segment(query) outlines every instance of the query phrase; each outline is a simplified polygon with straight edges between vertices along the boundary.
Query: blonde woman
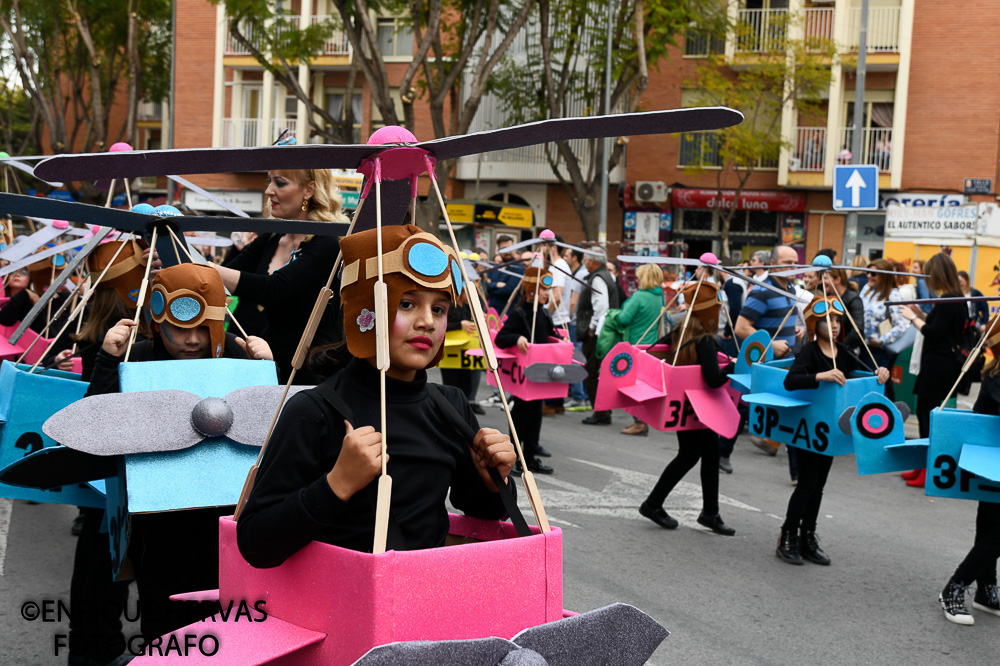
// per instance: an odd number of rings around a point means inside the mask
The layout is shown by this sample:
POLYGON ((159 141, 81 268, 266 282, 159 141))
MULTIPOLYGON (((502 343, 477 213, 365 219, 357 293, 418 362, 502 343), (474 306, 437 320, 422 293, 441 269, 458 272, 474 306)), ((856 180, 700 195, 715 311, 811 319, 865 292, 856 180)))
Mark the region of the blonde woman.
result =
MULTIPOLYGON (((651 345, 658 339, 658 327, 655 322, 659 319, 663 303, 663 272, 657 264, 643 264, 635 271, 639 282, 639 290, 633 293, 624 303, 618 321, 623 327, 628 328, 628 343, 635 345, 651 345)), ((648 425, 636 418, 633 424, 622 430, 622 434, 648 436, 648 425)))
MULTIPOLYGON (((320 290, 325 284, 339 251, 336 237, 270 233, 261 235, 251 243, 226 267, 215 266, 232 295, 255 302, 267 319, 261 335, 270 345, 283 382, 288 379, 293 356, 320 290)), ((305 169, 286 171, 268 171, 265 212, 279 219, 348 222, 342 210, 342 200, 329 169, 305 169)), ((331 301, 317 330, 314 345, 336 342, 340 337, 338 324, 339 304, 331 301)), ((301 373, 296 377, 309 382, 301 373)))

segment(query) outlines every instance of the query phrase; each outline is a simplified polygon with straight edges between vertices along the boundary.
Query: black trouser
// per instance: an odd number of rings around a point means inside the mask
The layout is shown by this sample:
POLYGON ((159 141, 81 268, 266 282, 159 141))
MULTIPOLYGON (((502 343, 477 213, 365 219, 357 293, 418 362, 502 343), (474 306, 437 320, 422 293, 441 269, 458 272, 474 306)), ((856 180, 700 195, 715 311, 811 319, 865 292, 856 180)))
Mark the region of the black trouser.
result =
POLYGON ((958 376, 957 371, 944 376, 940 374, 932 378, 923 376, 918 377, 916 414, 918 419, 919 433, 921 438, 929 438, 930 414, 932 410, 938 408, 947 395, 958 376))
POLYGON ((979 502, 976 520, 976 533, 974 545, 955 572, 953 580, 967 586, 975 580, 980 588, 989 584, 997 585, 997 562, 1000 555, 1000 504, 988 502, 979 502))
POLYGON ((798 479, 797 485, 790 498, 787 509, 785 522, 783 528, 794 531, 799 529, 800 524, 803 531, 815 531, 824 488, 827 481, 833 458, 802 449, 797 449, 798 479))
POLYGON ((234 506, 216 508, 176 511, 132 516, 129 551, 141 604, 141 632, 147 641, 203 619, 214 610, 193 602, 179 602, 168 599, 171 595, 219 588, 219 562, 218 517, 232 514, 234 506))
POLYGON ((127 581, 117 582, 113 580, 111 557, 108 534, 100 531, 104 510, 95 508, 82 508, 83 526, 76 547, 70 594, 70 623, 69 646, 71 654, 87 658, 96 663, 105 663, 124 653, 127 647, 123 633, 121 619, 128 600, 129 585, 127 581))
POLYGON ((720 456, 724 458, 730 458, 734 449, 735 443, 740 434, 747 425, 749 414, 749 405, 741 400, 737 406, 740 416, 740 421, 738 429, 735 435, 731 438, 726 438, 720 437, 719 442, 720 456))
POLYGON ((529 462, 537 457, 537 450, 539 442, 543 411, 543 400, 525 401, 517 398, 511 410, 511 417, 522 447, 525 458, 529 462))
POLYGON ((679 450, 674 459, 667 465, 647 499, 646 504, 654 509, 662 506, 666 498, 676 485, 694 466, 700 459, 701 463, 700 473, 703 498, 703 513, 714 516, 719 513, 718 499, 719 487, 719 437, 714 431, 707 429, 694 430, 677 431, 679 450))
MULTIPOLYGON (((583 340, 582 345, 582 352, 586 360, 585 368, 587 372, 587 378, 583 380, 584 388, 592 405, 596 405, 596 396, 601 362, 597 357, 597 353, 596 346, 597 340, 596 336, 588 334, 583 340)), ((610 415, 610 411, 605 410, 600 412, 595 411, 594 416, 610 415)))

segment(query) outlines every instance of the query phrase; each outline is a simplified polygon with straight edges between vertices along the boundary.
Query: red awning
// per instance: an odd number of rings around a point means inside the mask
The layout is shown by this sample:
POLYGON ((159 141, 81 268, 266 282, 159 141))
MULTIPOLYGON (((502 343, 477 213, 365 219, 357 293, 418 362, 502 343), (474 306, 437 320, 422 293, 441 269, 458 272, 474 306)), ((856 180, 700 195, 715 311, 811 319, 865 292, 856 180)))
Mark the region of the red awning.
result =
MULTIPOLYGON (((741 210, 756 210, 768 212, 804 212, 806 208, 806 197, 804 193, 784 191, 769 191, 743 190, 735 207, 741 210)), ((735 190, 722 190, 720 199, 720 191, 715 189, 676 188, 672 189, 672 206, 676 208, 699 209, 729 209, 734 206, 735 190)))

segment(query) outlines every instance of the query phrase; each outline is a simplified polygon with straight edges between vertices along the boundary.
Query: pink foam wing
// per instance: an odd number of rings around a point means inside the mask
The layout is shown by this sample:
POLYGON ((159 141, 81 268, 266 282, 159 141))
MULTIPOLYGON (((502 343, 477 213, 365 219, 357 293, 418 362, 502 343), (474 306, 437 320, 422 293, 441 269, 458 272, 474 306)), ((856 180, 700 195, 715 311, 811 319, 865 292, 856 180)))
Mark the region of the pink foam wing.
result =
POLYGON ((739 413, 728 391, 724 388, 717 389, 689 389, 685 391, 685 395, 692 406, 699 421, 722 436, 728 438, 735 436, 738 430, 740 419, 739 413))
POLYGON ((665 395, 663 391, 648 384, 638 379, 634 385, 619 388, 620 392, 631 399, 637 402, 643 402, 659 398, 663 398, 665 395))

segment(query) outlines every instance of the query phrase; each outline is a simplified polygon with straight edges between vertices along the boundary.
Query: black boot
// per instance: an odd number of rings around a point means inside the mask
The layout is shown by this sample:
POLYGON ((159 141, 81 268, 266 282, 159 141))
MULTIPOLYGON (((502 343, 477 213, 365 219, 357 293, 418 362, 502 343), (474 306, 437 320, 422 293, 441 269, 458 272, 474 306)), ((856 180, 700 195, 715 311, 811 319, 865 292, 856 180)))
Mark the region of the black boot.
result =
POLYGON ((776 551, 776 555, 785 562, 795 565, 802 565, 804 562, 799 551, 798 536, 798 530, 782 527, 776 551))
POLYGON ((707 514, 703 511, 698 517, 697 522, 702 525, 721 535, 727 536, 731 536, 735 535, 735 530, 725 524, 718 513, 711 515, 707 514))
POLYGON ((803 528, 800 533, 799 546, 801 556, 806 560, 821 565, 829 565, 831 562, 830 558, 820 549, 814 528, 807 530, 803 528))

